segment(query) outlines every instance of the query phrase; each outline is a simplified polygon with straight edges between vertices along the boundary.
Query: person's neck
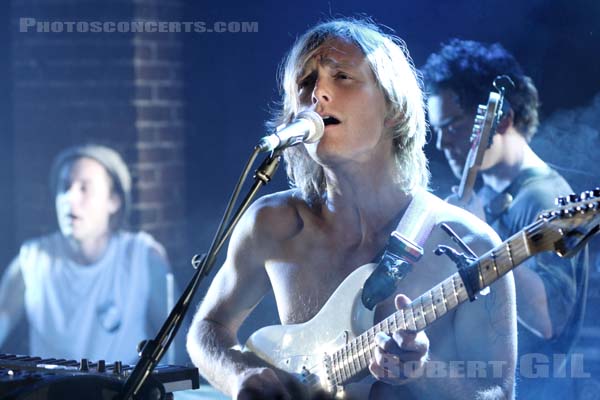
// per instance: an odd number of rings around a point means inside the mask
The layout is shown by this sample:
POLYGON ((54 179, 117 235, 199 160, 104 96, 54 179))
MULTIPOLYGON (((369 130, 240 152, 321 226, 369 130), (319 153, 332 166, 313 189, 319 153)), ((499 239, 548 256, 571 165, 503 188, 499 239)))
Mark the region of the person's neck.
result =
POLYGON ((389 225, 398 218, 401 211, 405 209, 409 202, 411 197, 402 190, 397 182, 393 172, 396 167, 392 156, 387 160, 382 160, 372 163, 356 163, 352 162, 332 168, 325 168, 325 174, 327 185, 326 199, 323 215, 325 221, 343 236, 345 241, 359 246, 363 243, 373 240, 384 230, 394 229, 389 225))
POLYGON ((517 132, 513 131, 503 139, 504 143, 503 148, 498 161, 494 166, 482 172, 483 182, 497 192, 501 192, 511 184, 523 170, 535 167, 543 167, 546 165, 531 148, 524 137, 517 132))
POLYGON ((72 260, 78 264, 83 265, 90 265, 95 263, 101 259, 107 250, 112 233, 108 231, 98 236, 93 238, 79 240, 71 238, 66 239, 67 244, 72 260))

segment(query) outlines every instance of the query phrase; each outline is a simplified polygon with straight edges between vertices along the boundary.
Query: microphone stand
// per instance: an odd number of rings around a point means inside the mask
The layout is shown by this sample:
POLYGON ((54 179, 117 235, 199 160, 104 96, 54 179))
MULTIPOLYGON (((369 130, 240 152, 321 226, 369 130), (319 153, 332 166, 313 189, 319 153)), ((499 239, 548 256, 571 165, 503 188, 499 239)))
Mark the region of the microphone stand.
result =
MULTIPOLYGON (((140 358, 125 383, 117 399, 122 400, 128 400, 136 397, 173 340, 188 310, 192 299, 203 278, 209 275, 216 260, 216 256, 232 232, 237 223, 256 195, 259 189, 270 181, 280 163, 282 153, 278 150, 272 153, 263 161, 256 171, 254 176, 255 182, 241 203, 231 219, 230 223, 226 227, 225 223, 229 218, 242 186, 252 165, 261 150, 257 145, 247 163, 243 173, 238 181, 230 199, 208 252, 200 256, 196 255, 192 258, 192 264, 196 270, 192 278, 155 338, 144 342, 140 351, 140 358)), ((156 391, 157 396, 161 395, 156 391)))

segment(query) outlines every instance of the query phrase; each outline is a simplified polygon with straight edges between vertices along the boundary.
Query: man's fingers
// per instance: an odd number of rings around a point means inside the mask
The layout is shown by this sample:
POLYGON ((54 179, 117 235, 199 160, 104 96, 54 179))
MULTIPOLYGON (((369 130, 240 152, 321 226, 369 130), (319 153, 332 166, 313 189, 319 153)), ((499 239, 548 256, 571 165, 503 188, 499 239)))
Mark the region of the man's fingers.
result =
POLYGON ((377 347, 388 353, 400 355, 413 352, 424 353, 428 351, 428 340, 426 335, 403 331, 395 331, 391 337, 382 332, 375 335, 374 341, 377 347))
POLYGON ((386 334, 382 332, 380 332, 375 335, 374 341, 377 346, 385 352, 390 353, 398 353, 402 351, 399 345, 396 341, 386 334))
POLYGON ((372 375, 379 380, 382 380, 396 378, 392 374, 389 368, 387 368, 376 362, 371 362, 370 366, 369 364, 369 369, 372 375))
POLYGON ((379 348, 376 348, 374 354, 374 360, 377 364, 389 369, 391 366, 400 365, 400 360, 398 356, 394 354, 387 352, 383 351, 379 348))
POLYGON ((429 344, 427 336, 422 333, 418 333, 402 331, 395 331, 392 336, 394 342, 398 343, 401 351, 406 351, 425 352, 428 350, 429 344))
POLYGON ((395 297, 395 305, 398 310, 410 304, 411 302, 411 300, 406 296, 402 294, 400 294, 395 297))

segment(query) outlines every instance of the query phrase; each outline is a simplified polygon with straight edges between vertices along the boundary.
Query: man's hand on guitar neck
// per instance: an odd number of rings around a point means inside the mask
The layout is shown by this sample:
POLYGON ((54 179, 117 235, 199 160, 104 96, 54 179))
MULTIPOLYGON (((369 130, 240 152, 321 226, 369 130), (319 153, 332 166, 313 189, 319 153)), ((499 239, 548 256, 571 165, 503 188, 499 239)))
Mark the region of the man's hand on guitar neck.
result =
MULTIPOLYGON (((427 360, 429 345, 429 340, 424 331, 415 333, 399 330, 393 333, 391 337, 381 332, 375 336, 375 341, 377 345, 375 349, 375 356, 369 367, 371 374, 377 379, 391 385, 401 385, 407 383, 416 377, 422 376, 422 371, 427 360)), ((395 305, 398 310, 409 304, 411 299, 403 295, 398 295, 395 299, 395 305)))
POLYGON ((483 221, 486 221, 485 213, 483 204, 477 194, 473 193, 470 197, 468 201, 460 200, 457 195, 458 187, 453 185, 452 190, 452 194, 445 198, 446 202, 461 208, 471 213, 476 216, 483 221))

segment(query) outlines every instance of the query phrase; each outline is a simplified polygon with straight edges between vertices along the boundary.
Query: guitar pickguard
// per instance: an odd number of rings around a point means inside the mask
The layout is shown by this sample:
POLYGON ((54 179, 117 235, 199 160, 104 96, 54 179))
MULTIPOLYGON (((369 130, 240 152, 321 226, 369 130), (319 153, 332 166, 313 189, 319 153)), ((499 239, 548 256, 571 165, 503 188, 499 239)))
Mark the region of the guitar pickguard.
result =
POLYGON ((269 326, 261 329, 254 333, 247 341, 246 348, 251 351, 270 364, 295 375, 307 385, 316 389, 324 389, 331 393, 335 391, 328 383, 326 367, 326 357, 347 343, 348 341, 372 326, 374 321, 374 312, 364 307, 361 300, 362 288, 365 281, 375 268, 377 264, 367 264, 357 269, 345 279, 328 300, 320 311, 310 321, 300 324, 269 326))

